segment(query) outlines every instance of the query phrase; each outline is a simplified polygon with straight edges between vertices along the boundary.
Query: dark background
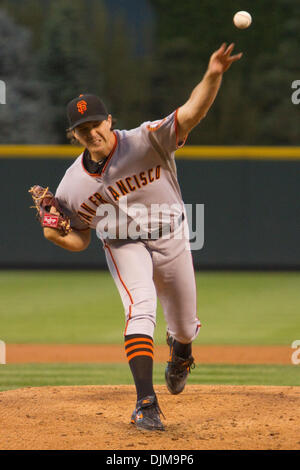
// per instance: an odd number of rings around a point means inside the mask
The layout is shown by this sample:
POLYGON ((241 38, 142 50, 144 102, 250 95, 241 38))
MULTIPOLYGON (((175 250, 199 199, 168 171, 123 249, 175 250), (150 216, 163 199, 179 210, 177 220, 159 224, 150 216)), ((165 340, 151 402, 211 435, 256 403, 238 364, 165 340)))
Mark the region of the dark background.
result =
MULTIPOLYGON (((163 117, 185 102, 195 85, 201 80, 211 54, 223 42, 236 42, 236 52, 243 51, 244 57, 226 73, 217 99, 204 121, 190 134, 188 145, 230 145, 299 146, 299 106, 292 103, 292 82, 300 78, 299 64, 300 20, 298 0, 255 1, 157 0, 0 0, 0 79, 7 83, 7 105, 0 105, 0 144, 67 144, 65 106, 69 100, 81 93, 90 92, 101 96, 117 120, 117 128, 132 128, 147 120, 163 117), (248 30, 238 30, 233 26, 232 17, 237 10, 247 10, 253 15, 253 23, 248 30)), ((207 158, 199 160, 178 160, 178 173, 185 203, 205 204, 205 243, 203 249, 193 253, 195 265, 200 268, 250 268, 283 269, 300 268, 299 230, 300 226, 299 187, 300 160, 216 160, 207 158)), ((27 189, 34 184, 49 185, 54 192, 71 159, 26 159, 0 157, 2 216, 0 263, 1 267, 105 267, 104 254, 96 235, 89 249, 82 253, 68 253, 44 240, 33 211, 29 209, 31 202, 27 189)))
MULTIPOLYGON (((223 268, 270 269, 300 269, 299 216, 299 181, 300 161, 217 161, 209 160, 193 161, 178 160, 177 165, 184 200, 186 204, 204 204, 205 218, 205 239, 204 246, 201 250, 193 252, 195 267, 203 269, 223 268)), ((2 175, 6 175, 2 182, 2 192, 7 195, 2 216, 2 222, 6 227, 1 232, 0 258, 2 267, 105 268, 106 264, 102 244, 94 233, 92 243, 86 251, 79 253, 71 253, 53 245, 44 239, 33 209, 28 209, 32 203, 28 188, 34 183, 55 188, 58 184, 61 176, 70 164, 70 160, 52 159, 0 159, 0 170, 2 175)))
POLYGON ((119 128, 132 128, 144 121, 163 117, 185 102, 196 84, 201 80, 211 54, 224 42, 235 42, 237 52, 243 51, 244 55, 241 61, 233 66, 225 76, 218 98, 205 120, 190 136, 189 144, 207 145, 299 145, 299 107, 291 104, 292 82, 300 78, 299 71, 300 18, 298 0, 226 0, 187 0, 76 0, 0 0, 0 78, 7 83, 7 105, 0 107, 1 143, 67 143, 64 132, 66 127, 65 106, 68 101, 81 93, 88 92, 99 94, 117 119, 119 128), (248 30, 240 30, 234 27, 232 20, 234 13, 240 9, 250 11, 254 21, 248 30))

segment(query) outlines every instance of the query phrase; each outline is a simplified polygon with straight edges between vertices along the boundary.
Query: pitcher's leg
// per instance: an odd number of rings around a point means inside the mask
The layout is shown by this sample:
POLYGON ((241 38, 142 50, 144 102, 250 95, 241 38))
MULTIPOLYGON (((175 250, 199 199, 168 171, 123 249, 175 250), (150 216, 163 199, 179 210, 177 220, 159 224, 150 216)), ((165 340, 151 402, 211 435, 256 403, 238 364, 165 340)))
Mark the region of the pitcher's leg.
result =
POLYGON ((181 251, 167 263, 158 263, 155 267, 155 274, 154 278, 159 298, 161 302, 167 324, 167 342, 170 349, 169 358, 165 372, 166 385, 171 394, 176 394, 181 393, 184 388, 191 369, 194 365, 194 359, 192 355, 192 342, 199 332, 200 324, 197 315, 196 289, 194 272, 192 260, 190 252, 185 249, 181 251))
POLYGON ((123 303, 126 320, 124 335, 139 334, 144 334, 153 337, 154 330, 156 322, 156 309, 157 305, 156 290, 153 281, 153 268, 151 256, 142 242, 120 242, 116 241, 109 244, 105 244, 105 252, 108 266, 118 289, 123 303))
POLYGON ((154 264, 154 281, 156 288, 163 310, 169 334, 175 339, 181 343, 186 344, 191 343, 197 336, 201 325, 197 315, 197 302, 195 278, 193 263, 190 251, 184 249, 177 257, 168 262, 164 263, 154 264))
POLYGON ((137 396, 136 406, 130 421, 140 429, 163 430, 164 427, 160 420, 156 395, 153 386, 153 335, 156 318, 156 290, 152 279, 153 269, 151 256, 143 243, 127 241, 125 242, 115 242, 105 245, 106 257, 109 268, 117 286, 124 305, 126 320, 126 325, 124 334, 125 344, 125 350, 136 388, 137 396))

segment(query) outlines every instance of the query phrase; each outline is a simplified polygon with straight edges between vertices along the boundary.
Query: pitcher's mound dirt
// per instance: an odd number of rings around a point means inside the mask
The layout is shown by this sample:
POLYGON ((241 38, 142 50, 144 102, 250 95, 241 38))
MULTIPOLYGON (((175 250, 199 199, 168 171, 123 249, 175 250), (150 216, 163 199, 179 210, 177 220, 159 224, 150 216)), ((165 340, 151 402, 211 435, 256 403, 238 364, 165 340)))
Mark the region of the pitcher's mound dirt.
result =
POLYGON ((0 428, 0 449, 79 449, 126 450, 131 451, 141 449, 162 450, 241 449, 300 449, 300 387, 207 386, 189 385, 181 395, 171 396, 164 385, 156 386, 159 403, 166 417, 165 422, 166 432, 140 432, 130 422, 130 416, 135 404, 135 391, 133 386, 114 386, 42 387, 6 391, 0 393, 0 414, 2 424, 0 428))

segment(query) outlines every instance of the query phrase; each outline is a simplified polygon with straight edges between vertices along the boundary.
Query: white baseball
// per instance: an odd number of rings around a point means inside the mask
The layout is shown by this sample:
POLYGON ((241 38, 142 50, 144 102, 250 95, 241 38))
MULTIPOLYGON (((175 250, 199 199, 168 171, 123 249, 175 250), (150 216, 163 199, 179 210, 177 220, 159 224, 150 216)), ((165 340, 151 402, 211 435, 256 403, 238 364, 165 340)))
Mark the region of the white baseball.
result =
POLYGON ((238 11, 234 16, 233 21, 236 27, 240 29, 244 29, 248 28, 251 24, 252 22, 252 18, 250 14, 248 12, 244 11, 238 11))

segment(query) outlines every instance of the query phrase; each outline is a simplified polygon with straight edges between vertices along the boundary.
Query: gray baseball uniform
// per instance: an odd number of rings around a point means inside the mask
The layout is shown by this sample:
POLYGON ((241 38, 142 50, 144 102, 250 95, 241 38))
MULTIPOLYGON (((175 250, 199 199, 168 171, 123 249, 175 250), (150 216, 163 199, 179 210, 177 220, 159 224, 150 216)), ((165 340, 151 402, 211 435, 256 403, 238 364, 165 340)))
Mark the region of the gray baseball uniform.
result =
POLYGON ((183 201, 177 178, 174 151, 185 142, 177 143, 177 110, 164 119, 154 122, 146 122, 134 130, 114 130, 115 144, 102 169, 100 174, 88 173, 83 163, 83 153, 79 156, 66 172, 57 189, 56 195, 62 207, 71 219, 71 226, 75 229, 83 229, 89 227, 95 229, 104 246, 108 266, 116 284, 123 302, 126 318, 125 335, 142 334, 153 336, 156 319, 156 300, 158 295, 163 309, 169 333, 181 343, 190 343, 198 335, 200 324, 197 315, 195 279, 191 254, 188 242, 188 232, 183 201))

